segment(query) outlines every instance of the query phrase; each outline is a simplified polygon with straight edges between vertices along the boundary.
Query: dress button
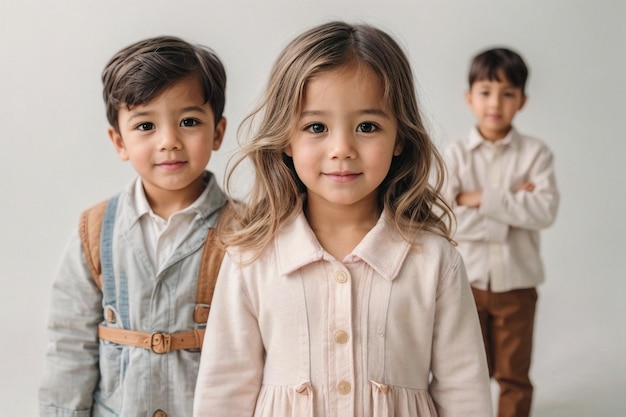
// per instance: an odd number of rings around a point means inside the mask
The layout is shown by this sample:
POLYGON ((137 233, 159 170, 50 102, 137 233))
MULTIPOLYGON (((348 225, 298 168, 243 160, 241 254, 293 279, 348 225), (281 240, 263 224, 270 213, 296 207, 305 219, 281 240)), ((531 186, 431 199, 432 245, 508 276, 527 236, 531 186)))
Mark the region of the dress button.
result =
POLYGON ((349 340, 349 336, 348 333, 342 330, 340 330, 335 332, 334 337, 335 342, 340 344, 344 344, 349 340))
POLYGON ((162 410, 158 409, 160 410, 156 410, 153 414, 153 417, 167 417, 167 413, 166 413, 162 410))
POLYGON ((337 282, 340 283, 344 283, 346 282, 348 278, 346 273, 344 271, 340 270, 334 273, 334 277, 337 282))
POLYGON ((337 385, 337 387, 339 394, 344 395, 346 395, 350 393, 351 389, 351 384, 346 381, 340 381, 337 385))

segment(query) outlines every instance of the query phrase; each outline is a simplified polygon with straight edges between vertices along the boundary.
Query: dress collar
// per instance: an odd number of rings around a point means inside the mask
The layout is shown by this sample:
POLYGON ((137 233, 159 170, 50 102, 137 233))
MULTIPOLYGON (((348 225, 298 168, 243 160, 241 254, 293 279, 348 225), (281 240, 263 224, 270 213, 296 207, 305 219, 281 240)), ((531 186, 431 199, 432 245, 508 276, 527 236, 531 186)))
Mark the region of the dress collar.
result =
MULTIPOLYGON (((389 281, 393 280, 398 274, 405 258, 412 246, 405 241, 395 229, 391 222, 391 214, 385 209, 376 224, 366 235, 353 251, 341 261, 345 264, 361 261, 366 263, 385 279, 389 281)), ((282 274, 287 275, 309 264, 324 260, 333 262, 334 258, 323 249, 309 225, 301 209, 298 214, 280 229, 276 240, 277 260, 282 274)))

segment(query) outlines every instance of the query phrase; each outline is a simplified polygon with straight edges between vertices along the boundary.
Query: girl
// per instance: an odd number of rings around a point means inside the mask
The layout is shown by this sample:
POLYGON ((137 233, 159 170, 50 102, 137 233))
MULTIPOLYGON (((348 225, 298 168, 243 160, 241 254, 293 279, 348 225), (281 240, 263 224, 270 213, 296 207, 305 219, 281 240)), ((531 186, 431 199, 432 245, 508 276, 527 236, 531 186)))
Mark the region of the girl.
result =
POLYGON ((370 26, 332 22, 309 30, 291 42, 275 63, 265 97, 248 122, 258 115, 262 120, 236 166, 247 157, 257 171, 250 203, 241 213, 240 227, 223 233, 223 243, 231 246, 220 273, 205 338, 194 407, 195 416, 266 417, 307 416, 491 416, 489 381, 479 325, 462 260, 449 240, 450 211, 440 196, 442 161, 424 129, 417 106, 411 68, 399 45, 387 34, 370 26), (434 187, 428 183, 432 167, 437 181, 434 187))

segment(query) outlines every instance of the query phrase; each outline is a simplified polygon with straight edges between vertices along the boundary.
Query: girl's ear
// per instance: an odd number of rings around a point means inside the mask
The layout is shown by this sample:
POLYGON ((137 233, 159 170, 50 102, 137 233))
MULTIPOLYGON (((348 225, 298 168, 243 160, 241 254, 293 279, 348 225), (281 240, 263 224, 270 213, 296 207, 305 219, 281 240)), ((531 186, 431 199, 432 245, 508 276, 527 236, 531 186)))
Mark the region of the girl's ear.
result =
POLYGON ((128 153, 123 140, 121 136, 117 130, 111 126, 110 126, 107 131, 109 137, 112 143, 120 158, 125 161, 129 160, 128 153))
POLYGON ((287 156, 292 157, 292 150, 290 145, 291 144, 287 145, 283 151, 287 156))
POLYGON ((394 149, 393 156, 398 156, 402 153, 403 149, 403 145, 399 142, 401 141, 397 141, 395 146, 394 149))

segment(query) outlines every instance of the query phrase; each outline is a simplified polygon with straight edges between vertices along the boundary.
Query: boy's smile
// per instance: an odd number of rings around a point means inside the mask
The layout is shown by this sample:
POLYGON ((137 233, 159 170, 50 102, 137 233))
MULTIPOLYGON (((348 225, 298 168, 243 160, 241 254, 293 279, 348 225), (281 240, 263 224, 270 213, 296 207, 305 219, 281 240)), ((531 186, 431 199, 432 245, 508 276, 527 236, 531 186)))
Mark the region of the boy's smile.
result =
POLYGON ((109 128, 109 135, 121 159, 129 160, 141 177, 146 196, 152 206, 161 204, 165 201, 171 204, 184 206, 193 202, 203 191, 202 176, 213 150, 218 150, 222 141, 226 124, 225 118, 215 123, 212 109, 204 99, 199 79, 193 75, 176 83, 162 92, 148 103, 129 108, 123 104, 119 110, 119 133, 113 128, 109 128))
POLYGON ((186 161, 178 160, 168 160, 157 164, 156 165, 166 170, 170 170, 173 171, 182 168, 186 163, 186 161))

